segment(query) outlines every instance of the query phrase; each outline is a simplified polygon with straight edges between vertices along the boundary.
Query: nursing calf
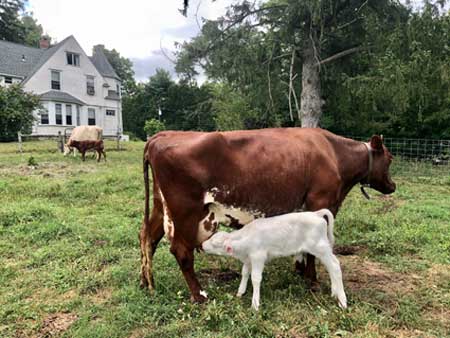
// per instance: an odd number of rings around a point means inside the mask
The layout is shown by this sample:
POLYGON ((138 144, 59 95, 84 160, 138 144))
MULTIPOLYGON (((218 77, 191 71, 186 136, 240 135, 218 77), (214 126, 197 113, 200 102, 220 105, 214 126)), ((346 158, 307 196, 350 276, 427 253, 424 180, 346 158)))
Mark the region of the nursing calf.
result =
POLYGON ((343 286, 340 264, 333 252, 334 237, 333 232, 334 218, 332 213, 327 208, 314 212, 291 213, 273 217, 256 219, 240 230, 229 233, 219 231, 201 245, 205 252, 220 255, 228 255, 236 258, 243 262, 242 278, 237 295, 239 297, 245 293, 249 277, 251 275, 253 290, 252 307, 258 311, 260 300, 260 284, 265 263, 272 258, 308 253, 318 258, 324 265, 330 275, 331 283, 331 292, 338 300, 340 307, 347 308, 347 301, 343 286))
POLYGON ((99 162, 102 154, 103 154, 105 162, 106 160, 106 155, 104 151, 104 145, 103 140, 89 141, 78 141, 72 140, 70 141, 69 142, 69 146, 75 148, 80 152, 82 156, 82 160, 85 161, 85 153, 89 150, 94 149, 97 153, 97 162, 99 162))

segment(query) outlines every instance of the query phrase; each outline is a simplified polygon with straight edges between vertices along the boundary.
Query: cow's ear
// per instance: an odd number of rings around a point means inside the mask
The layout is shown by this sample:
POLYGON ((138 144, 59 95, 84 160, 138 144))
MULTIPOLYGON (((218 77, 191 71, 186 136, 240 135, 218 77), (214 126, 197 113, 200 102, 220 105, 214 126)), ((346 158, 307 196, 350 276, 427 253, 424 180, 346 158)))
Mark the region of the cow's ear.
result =
POLYGON ((370 143, 371 148, 375 150, 381 151, 383 148, 383 141, 381 137, 377 135, 373 135, 371 138, 370 143))
POLYGON ((225 247, 227 253, 231 255, 233 252, 233 250, 231 246, 227 244, 225 247))

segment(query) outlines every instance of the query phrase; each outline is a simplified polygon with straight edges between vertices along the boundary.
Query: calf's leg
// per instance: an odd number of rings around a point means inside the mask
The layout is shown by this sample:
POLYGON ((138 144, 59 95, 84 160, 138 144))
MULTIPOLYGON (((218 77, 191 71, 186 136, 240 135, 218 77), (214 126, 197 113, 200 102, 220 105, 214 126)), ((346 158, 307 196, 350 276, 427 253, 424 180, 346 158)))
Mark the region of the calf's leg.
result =
POLYGON ((237 297, 241 297, 246 291, 251 267, 250 262, 244 262, 242 269, 242 278, 239 287, 237 295, 237 297))
POLYGON ((251 262, 251 276, 253 289, 252 304, 252 308, 257 311, 258 311, 260 303, 260 287, 262 279, 262 275, 265 263, 265 258, 263 257, 252 257, 251 262))
POLYGON ((332 252, 331 246, 325 249, 315 252, 314 254, 324 265, 329 274, 331 282, 331 291, 332 295, 338 299, 339 305, 340 307, 345 309, 347 306, 347 299, 344 290, 342 278, 342 274, 339 261, 336 257, 332 252))

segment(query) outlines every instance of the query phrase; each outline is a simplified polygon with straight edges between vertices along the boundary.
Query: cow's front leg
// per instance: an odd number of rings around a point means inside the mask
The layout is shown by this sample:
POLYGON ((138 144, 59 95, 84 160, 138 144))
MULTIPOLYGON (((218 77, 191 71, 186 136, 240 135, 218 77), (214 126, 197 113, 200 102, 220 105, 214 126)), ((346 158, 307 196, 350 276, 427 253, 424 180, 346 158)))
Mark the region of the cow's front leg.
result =
POLYGON ((194 267, 194 250, 186 247, 184 243, 176 238, 176 235, 172 240, 170 251, 174 254, 182 272, 191 293, 191 300, 197 303, 204 303, 207 299, 207 295, 205 291, 203 291, 199 283, 195 274, 194 267))

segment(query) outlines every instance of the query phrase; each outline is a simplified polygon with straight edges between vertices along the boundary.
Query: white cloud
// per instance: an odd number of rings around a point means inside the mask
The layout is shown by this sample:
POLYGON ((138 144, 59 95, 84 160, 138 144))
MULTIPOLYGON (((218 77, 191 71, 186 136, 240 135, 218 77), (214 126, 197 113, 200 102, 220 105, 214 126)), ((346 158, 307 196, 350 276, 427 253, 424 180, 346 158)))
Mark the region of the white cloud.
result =
POLYGON ((160 62, 160 67, 167 68, 167 62, 161 58, 160 45, 167 51, 173 50, 175 41, 181 42, 195 36, 199 30, 195 14, 198 8, 198 19, 201 23, 201 17, 212 19, 223 14, 226 6, 230 4, 233 0, 191 0, 187 18, 181 15, 178 9, 182 7, 183 0, 131 0, 123 1, 101 0, 79 0, 75 1, 59 0, 29 0, 28 9, 33 12, 39 23, 43 26, 46 33, 60 41, 73 34, 89 56, 94 45, 103 44, 109 49, 115 48, 124 56, 134 60, 138 60, 139 65, 136 71, 137 78, 142 80, 146 72, 150 74, 153 69, 157 67, 156 63, 160 62))

